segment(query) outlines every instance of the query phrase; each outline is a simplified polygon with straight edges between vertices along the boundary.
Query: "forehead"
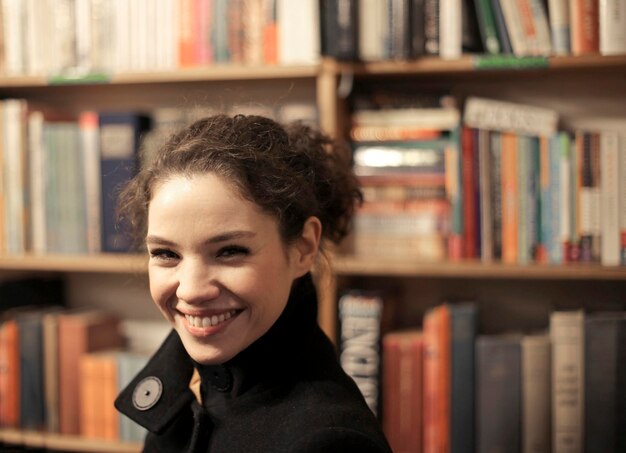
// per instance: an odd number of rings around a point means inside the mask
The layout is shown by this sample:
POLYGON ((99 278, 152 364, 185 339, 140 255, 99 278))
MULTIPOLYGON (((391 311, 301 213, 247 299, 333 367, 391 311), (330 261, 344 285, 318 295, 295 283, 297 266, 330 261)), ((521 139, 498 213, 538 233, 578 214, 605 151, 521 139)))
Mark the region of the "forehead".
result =
POLYGON ((217 175, 209 173, 200 175, 175 175, 155 186, 148 210, 148 229, 151 234, 162 234, 175 233, 179 235, 187 233, 199 234, 200 232, 213 233, 219 230, 234 229, 252 229, 264 231, 268 228, 276 228, 276 220, 271 216, 263 212, 259 206, 242 196, 232 183, 217 175))

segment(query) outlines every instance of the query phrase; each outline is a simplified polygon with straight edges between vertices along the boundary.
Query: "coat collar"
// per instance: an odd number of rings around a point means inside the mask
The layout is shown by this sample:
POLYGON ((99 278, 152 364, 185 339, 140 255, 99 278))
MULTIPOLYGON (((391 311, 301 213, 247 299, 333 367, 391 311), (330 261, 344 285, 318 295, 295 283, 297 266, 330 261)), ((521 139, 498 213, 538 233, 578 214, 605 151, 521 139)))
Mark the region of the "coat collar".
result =
POLYGON ((150 431, 157 433, 163 430, 183 408, 189 405, 195 398, 188 386, 195 366, 198 370, 202 381, 202 392, 205 407, 220 406, 227 401, 231 401, 257 387, 268 388, 287 378, 286 369, 293 373, 297 357, 307 357, 303 353, 312 337, 311 331, 317 327, 317 297, 311 275, 307 274, 295 281, 286 308, 267 333, 231 360, 221 365, 199 365, 188 356, 177 333, 172 331, 161 347, 144 368, 119 395, 115 403, 117 409, 150 431), (155 396, 159 391, 156 403, 149 405, 155 396))

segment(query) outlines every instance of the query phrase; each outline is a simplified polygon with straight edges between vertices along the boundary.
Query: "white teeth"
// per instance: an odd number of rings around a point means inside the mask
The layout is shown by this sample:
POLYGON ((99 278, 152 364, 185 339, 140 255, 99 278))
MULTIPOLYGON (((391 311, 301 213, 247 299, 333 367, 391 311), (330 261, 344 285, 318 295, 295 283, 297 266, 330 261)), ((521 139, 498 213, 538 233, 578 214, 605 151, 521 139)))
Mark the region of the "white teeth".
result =
POLYGON ((231 318, 235 313, 236 315, 236 310, 231 310, 231 311, 223 313, 219 315, 214 315, 210 317, 200 317, 189 315, 184 315, 190 325, 194 327, 204 327, 215 326, 231 318))

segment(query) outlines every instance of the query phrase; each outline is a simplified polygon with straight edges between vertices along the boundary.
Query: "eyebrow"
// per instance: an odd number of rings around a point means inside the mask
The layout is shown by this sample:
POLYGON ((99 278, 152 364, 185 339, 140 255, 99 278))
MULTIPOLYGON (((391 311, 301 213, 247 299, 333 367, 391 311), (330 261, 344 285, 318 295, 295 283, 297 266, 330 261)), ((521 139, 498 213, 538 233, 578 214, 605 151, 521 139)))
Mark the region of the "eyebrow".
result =
MULTIPOLYGON (((235 231, 230 231, 218 234, 207 239, 204 243, 207 244, 212 244, 235 240, 239 239, 255 237, 256 233, 252 231, 242 230, 237 230, 235 231)), ((156 235, 148 235, 146 238, 146 243, 157 244, 168 246, 175 246, 176 244, 169 240, 156 235)))

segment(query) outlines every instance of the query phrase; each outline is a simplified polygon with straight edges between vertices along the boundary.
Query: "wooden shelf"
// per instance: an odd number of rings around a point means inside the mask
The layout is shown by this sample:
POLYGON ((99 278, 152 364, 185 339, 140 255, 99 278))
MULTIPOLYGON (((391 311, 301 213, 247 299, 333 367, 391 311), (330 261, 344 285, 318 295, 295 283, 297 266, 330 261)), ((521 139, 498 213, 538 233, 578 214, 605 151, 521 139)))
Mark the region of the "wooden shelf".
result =
MULTIPOLYGON (((400 61, 354 62, 340 62, 330 59, 324 59, 320 65, 290 66, 258 66, 229 64, 184 68, 163 72, 143 72, 114 74, 108 77, 103 75, 102 80, 94 79, 69 78, 66 85, 83 85, 87 84, 122 85, 176 83, 212 81, 264 80, 297 79, 312 79, 318 77, 322 72, 334 74, 351 73, 362 76, 449 74, 465 74, 504 70, 518 70, 514 68, 480 70, 476 69, 476 58, 485 57, 467 54, 458 59, 446 60, 435 57, 424 57, 413 60, 400 61)), ((584 55, 582 56, 561 56, 547 57, 548 67, 540 69, 550 71, 576 69, 626 69, 626 55, 605 56, 601 55, 584 55)), ((42 76, 1 76, 0 81, 0 88, 27 88, 51 86, 49 78, 42 76)))
POLYGON ((601 70, 616 69, 626 70, 626 55, 607 56, 599 55, 569 56, 561 56, 547 57, 547 67, 528 68, 518 69, 504 65, 497 69, 476 69, 476 59, 487 56, 463 55, 460 59, 450 60, 445 60, 435 57, 425 57, 414 60, 400 61, 382 61, 365 63, 351 62, 339 62, 327 60, 323 63, 326 70, 338 73, 350 73, 360 76, 376 76, 446 74, 450 75, 507 71, 526 71, 530 69, 545 71, 580 69, 597 69, 601 70))
POLYGON ((607 267, 591 264, 575 264, 558 266, 533 264, 527 265, 511 265, 499 263, 482 263, 477 261, 457 262, 417 262, 408 260, 377 258, 368 259, 342 255, 337 255, 332 260, 332 265, 335 273, 339 276, 367 276, 406 277, 471 278, 482 279, 577 280, 626 280, 626 267, 607 267))
POLYGON ((4 428, 0 428, 0 443, 29 447, 65 451, 99 453, 136 453, 140 452, 142 447, 140 444, 124 442, 118 442, 101 439, 89 439, 79 436, 72 436, 32 431, 26 431, 4 428))
POLYGON ((147 256, 141 255, 111 254, 100 254, 98 255, 61 255, 39 256, 34 255, 14 256, 4 256, 0 257, 0 271, 35 271, 58 272, 80 272, 103 273, 145 273, 147 270, 147 256))
MULTIPOLYGON (((69 78, 65 84, 53 84, 64 86, 97 84, 102 85, 123 85, 177 83, 211 81, 264 80, 315 78, 319 73, 320 65, 294 66, 261 66, 239 65, 214 65, 198 67, 178 69, 174 71, 158 72, 145 72, 114 74, 108 77, 104 73, 101 77, 69 78)), ((48 78, 43 76, 18 76, 12 77, 2 76, 0 80, 0 88, 28 88, 53 86, 48 78)))
MULTIPOLYGON (((336 255, 329 260, 336 275, 408 277, 477 278, 515 279, 600 280, 626 280, 626 267, 607 267, 595 264, 574 264, 558 266, 533 264, 525 265, 513 265, 498 263, 484 263, 477 261, 455 262, 424 262, 385 258, 367 258, 344 255, 336 255)), ((103 254, 99 255, 65 255, 37 256, 32 255, 9 257, 0 257, 0 271, 30 271, 88 273, 147 273, 147 257, 143 255, 103 254)))

